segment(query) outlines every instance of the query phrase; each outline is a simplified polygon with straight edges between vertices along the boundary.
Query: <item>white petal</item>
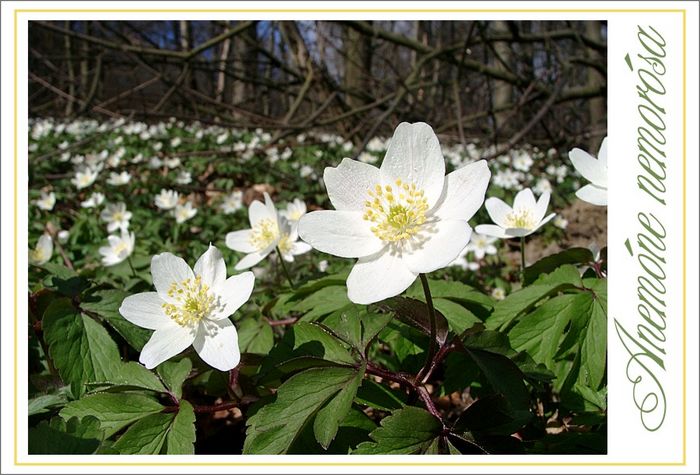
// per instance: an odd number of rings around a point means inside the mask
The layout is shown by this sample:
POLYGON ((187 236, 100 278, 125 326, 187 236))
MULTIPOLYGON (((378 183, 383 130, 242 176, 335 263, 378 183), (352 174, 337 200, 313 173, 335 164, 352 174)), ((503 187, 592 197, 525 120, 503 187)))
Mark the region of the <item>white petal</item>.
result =
POLYGON ((312 250, 312 248, 309 244, 302 242, 295 242, 292 246, 291 250, 291 254, 295 256, 303 254, 308 252, 312 250))
POLYGON ((260 201, 256 200, 250 204, 248 212, 249 214, 249 220, 251 227, 255 227, 258 222, 264 219, 270 219, 271 217, 268 209, 265 204, 260 201))
POLYGON ((219 321, 202 321, 199 327, 193 343, 194 348, 205 363, 221 371, 227 371, 237 366, 240 361, 240 352, 238 342, 237 332, 232 322, 228 319, 224 319, 219 321))
POLYGON ((598 186, 603 187, 607 187, 607 169, 603 166, 607 163, 602 163, 597 160, 588 153, 578 148, 575 148, 569 152, 569 158, 576 169, 585 179, 598 186))
POLYGON ((536 204, 534 212, 534 220, 538 223, 543 219, 547 211, 550 199, 550 192, 543 192, 536 204))
POLYGON ((140 327, 155 330, 172 326, 174 323, 164 312, 162 306, 164 302, 160 297, 157 292, 147 292, 133 295, 126 297, 119 308, 119 313, 128 321, 140 327))
POLYGON ((434 214, 441 219, 458 219, 469 220, 483 204, 485 192, 489 182, 491 174, 485 160, 481 160, 454 171, 446 176, 443 192, 434 214))
POLYGON ((246 253, 256 252, 256 247, 251 244, 250 239, 252 231, 251 229, 246 229, 227 233, 225 240, 227 247, 235 251, 246 253))
POLYGON ((194 341, 195 333, 192 328, 184 327, 176 324, 166 328, 158 329, 153 333, 150 339, 144 346, 140 355, 139 361, 149 369, 153 368, 181 352, 191 345, 194 341))
POLYGON ((517 193, 514 199, 513 205, 513 209, 525 209, 534 211, 536 207, 536 201, 533 193, 530 188, 525 188, 517 193))
POLYGON ((273 220, 273 221, 278 219, 278 214, 273 201, 267 192, 264 192, 265 205, 267 212, 267 217, 273 220))
POLYGON ((331 202, 336 210, 353 210, 360 211, 364 209, 364 203, 368 198, 368 191, 381 182, 379 169, 371 165, 347 158, 344 158, 338 167, 326 167, 323 178, 331 202))
POLYGON ((603 139, 597 156, 599 163, 607 169, 607 137, 604 137, 603 139))
POLYGON ((337 211, 326 210, 322 211, 315 211, 304 216, 300 220, 298 230, 301 238, 317 250, 341 257, 361 257, 373 254, 383 249, 385 245, 371 230, 371 222, 364 220, 361 213, 356 211, 337 211))
POLYGON ((490 217, 494 223, 503 228, 507 227, 506 222, 507 215, 512 212, 512 208, 500 199, 495 197, 491 197, 485 201, 485 206, 490 217))
POLYGON ((275 249, 275 246, 271 246, 266 249, 262 251, 258 251, 248 254, 239 261, 234 268, 236 270, 244 270, 254 266, 261 261, 275 249))
POLYGON ((430 209, 437 203, 442 193, 445 177, 445 163, 437 137, 430 126, 424 123, 416 123, 412 124, 403 122, 396 129, 390 143, 380 169, 382 179, 385 184, 393 184, 398 179, 410 183, 415 183, 418 188, 424 190, 430 209))
POLYGON ((368 304, 380 301, 400 294, 415 281, 417 274, 410 271, 399 256, 390 252, 389 247, 385 250, 372 256, 360 258, 351 271, 347 280, 348 296, 351 301, 358 304, 368 304))
POLYGON ((414 273, 428 273, 447 266, 457 258, 469 241, 471 234, 471 229, 466 221, 458 220, 437 221, 432 225, 433 231, 428 234, 429 238, 420 248, 404 254, 404 261, 409 270, 414 273))
POLYGON ((505 239, 512 237, 512 236, 507 235, 505 231, 502 227, 494 225, 478 225, 474 228, 477 233, 495 237, 505 239))
POLYGON ((230 316, 249 300, 253 290, 255 279, 253 272, 246 272, 229 277, 218 290, 218 295, 221 299, 223 306, 223 310, 216 315, 209 318, 213 320, 219 320, 230 316))
POLYGON ((222 254, 218 249, 210 244, 208 250, 199 258, 195 264, 194 269, 195 274, 202 277, 202 281, 212 289, 217 289, 225 282, 227 270, 222 254))
POLYGON ((594 205, 601 206, 607 206, 607 189, 588 184, 583 187, 576 192, 576 196, 580 199, 594 205))
POLYGON ((167 252, 153 256, 151 263, 151 272, 154 285, 160 297, 170 302, 170 299, 167 294, 168 290, 172 283, 178 283, 188 279, 194 279, 194 273, 183 259, 167 252))
POLYGON ((529 234, 534 233, 551 220, 556 216, 556 213, 551 213, 551 214, 544 218, 535 229, 531 230, 529 234))

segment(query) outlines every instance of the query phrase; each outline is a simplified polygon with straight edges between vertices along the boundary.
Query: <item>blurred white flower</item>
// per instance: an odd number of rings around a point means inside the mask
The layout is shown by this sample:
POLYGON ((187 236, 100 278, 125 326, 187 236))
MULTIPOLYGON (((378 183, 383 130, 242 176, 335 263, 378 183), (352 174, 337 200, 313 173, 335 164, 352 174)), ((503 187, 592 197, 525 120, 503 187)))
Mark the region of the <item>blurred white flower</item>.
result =
POLYGON ((240 360, 237 332, 229 317, 248 301, 252 292, 255 278, 252 271, 226 278, 226 265, 219 250, 211 245, 195 264, 194 272, 184 260, 168 252, 152 257, 151 272, 156 292, 141 293, 127 297, 120 306, 119 312, 125 319, 140 327, 155 330, 141 352, 139 361, 150 369, 178 354, 192 345, 203 361, 221 371, 227 371, 237 366, 240 360))
POLYGON ((89 168, 85 169, 85 170, 76 172, 75 177, 71 179, 71 183, 75 185, 78 190, 88 187, 94 183, 98 175, 98 173, 89 168))
POLYGON ((546 192, 547 193, 551 193, 552 191, 552 187, 551 183, 547 179, 543 177, 538 180, 536 184, 533 188, 533 191, 539 195, 540 195, 546 192))
POLYGON ((513 168, 524 172, 528 172, 533 164, 533 160, 528 152, 520 150, 513 152, 512 157, 513 168))
POLYGON ((312 250, 312 247, 307 243, 298 241, 299 238, 297 222, 292 223, 282 216, 279 220, 280 237, 277 246, 282 257, 285 261, 292 262, 294 261, 294 257, 308 252, 312 250))
POLYGON ((553 219, 553 225, 561 229, 565 229, 568 225, 568 220, 559 215, 553 219))
POLYGON ((230 135, 226 132, 224 132, 216 137, 216 143, 220 145, 227 141, 229 136, 230 135))
POLYGON ((155 142, 152 147, 155 152, 156 150, 156 152, 161 150, 163 145, 162 142, 155 142))
POLYGON ((179 137, 173 137, 175 138, 171 139, 170 144, 172 148, 176 148, 182 143, 182 139, 179 137))
POLYGON ((181 161, 180 158, 176 157, 171 157, 173 158, 168 158, 163 161, 163 165, 168 168, 171 169, 177 168, 181 165, 181 161))
POLYGON ((451 267, 459 267, 464 270, 474 271, 479 270, 480 266, 478 262, 470 261, 467 257, 468 251, 467 247, 458 255, 459 256, 448 265, 451 267))
POLYGON ((519 187, 519 180, 522 176, 520 172, 516 172, 507 168, 506 170, 502 170, 495 174, 493 178, 493 183, 497 186, 507 190, 513 189, 519 187))
POLYGON ((41 193, 41 197, 35 201, 36 206, 41 209, 48 211, 52 210, 55 204, 56 200, 55 193, 51 192, 47 193, 43 191, 41 193))
POLYGON ((379 158, 375 155, 371 153, 367 152, 362 152, 358 157, 359 161, 364 163, 373 164, 377 162, 379 158))
POLYGON ((520 191, 515 197, 512 208, 500 199, 493 196, 484 202, 488 213, 495 225, 478 225, 475 229, 478 233, 505 239, 530 235, 554 217, 555 212, 545 217, 550 198, 549 193, 543 193, 537 202, 531 189, 527 188, 520 191))
POLYGON ((53 252, 53 241, 50 235, 44 233, 38 240, 35 248, 29 250, 28 260, 31 265, 41 265, 49 261, 53 252))
POLYGON ((318 264, 317 266, 319 271, 322 272, 326 272, 329 266, 329 264, 327 260, 321 260, 318 264))
POLYGON ((176 184, 184 185, 188 184, 192 182, 192 179, 191 172, 183 170, 178 173, 178 174, 175 180, 176 184))
POLYGON ((196 215, 198 211, 197 208, 193 207, 191 202, 187 201, 184 205, 177 205, 173 211, 173 215, 175 219, 178 224, 184 223, 196 215))
POLYGON ((107 223, 107 231, 112 232, 118 229, 126 230, 129 226, 129 222, 132 216, 132 213, 126 209, 125 203, 121 202, 119 203, 107 204, 100 214, 101 219, 107 223))
POLYGON ((242 201, 243 199, 243 191, 237 190, 225 196, 219 206, 220 210, 225 214, 230 214, 234 213, 243 207, 242 201))
POLYGON ((155 156, 151 158, 150 157, 148 165, 152 169, 157 169, 164 165, 162 161, 159 157, 155 156))
POLYGON ((86 208, 91 208, 96 207, 102 204, 105 199, 105 195, 101 193, 97 192, 93 192, 87 200, 81 202, 81 207, 86 208))
POLYGON ((280 215, 287 219, 289 222, 294 223, 299 221, 300 218, 306 214, 307 210, 306 204, 301 199, 297 198, 292 202, 287 204, 286 209, 280 211, 280 215))
POLYGON ((70 232, 67 230, 60 230, 57 234, 57 238, 60 244, 65 244, 68 240, 70 236, 70 232))
POLYGON ((607 206, 607 136, 603 140, 599 150, 597 159, 579 148, 575 148, 569 152, 569 157, 576 170, 586 179, 592 183, 581 188, 576 192, 576 196, 580 199, 594 205, 603 206, 607 206))
POLYGON ((165 189, 162 189, 159 194, 155 196, 154 202, 157 207, 164 210, 170 210, 174 208, 178 203, 180 195, 177 191, 165 189))
POLYGON ((112 266, 121 263, 130 256, 133 251, 135 242, 135 237, 133 232, 130 233, 122 228, 120 236, 114 235, 110 235, 107 237, 108 245, 99 248, 98 252, 102 255, 102 264, 106 266, 112 266))
POLYGON ((124 185, 129 183, 131 176, 128 172, 124 171, 120 173, 111 172, 109 178, 107 179, 107 183, 114 186, 119 186, 124 185))
POLYGON ((350 159, 344 159, 337 168, 325 168, 324 181, 334 210, 315 211, 307 214, 299 221, 300 237, 319 251, 346 258, 359 258, 347 279, 348 297, 353 303, 366 304, 380 301, 399 294, 409 287, 421 273, 428 273, 447 266, 459 256, 469 241, 471 230, 468 221, 482 205, 490 174, 486 161, 472 163, 445 176, 445 162, 438 139, 430 126, 424 123, 402 123, 397 127, 380 168, 350 159))
POLYGON ((494 245, 497 240, 497 238, 491 236, 483 235, 477 232, 473 233, 469 243, 468 243, 465 250, 473 252, 477 260, 481 260, 487 255, 495 255, 498 251, 494 245))
POLYGON ((506 296, 505 290, 499 287, 495 287, 491 292, 491 296, 496 300, 504 300, 506 296))
POLYGON ((314 169, 311 166, 307 165, 303 165, 300 169, 299 174, 301 178, 305 178, 310 176, 314 173, 314 169))

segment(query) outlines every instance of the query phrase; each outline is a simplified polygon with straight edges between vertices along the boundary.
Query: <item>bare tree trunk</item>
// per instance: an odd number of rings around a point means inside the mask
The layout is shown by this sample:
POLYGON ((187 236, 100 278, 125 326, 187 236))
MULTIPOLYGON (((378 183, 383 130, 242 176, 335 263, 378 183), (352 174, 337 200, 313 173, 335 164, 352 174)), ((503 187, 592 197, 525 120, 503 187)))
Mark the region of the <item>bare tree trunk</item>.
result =
MULTIPOLYGON (((67 68, 68 86, 68 94, 69 96, 66 101, 65 113, 66 117, 71 116, 73 112, 75 93, 75 75, 73 67, 73 63, 71 41, 71 39, 67 34, 64 38, 64 44, 67 68)), ((65 28, 70 30, 70 21, 65 21, 65 28)))
POLYGON ((368 90, 372 58, 372 41, 371 37, 350 28, 346 28, 343 46, 345 58, 344 63, 344 84, 347 89, 357 94, 348 95, 347 102, 350 107, 359 107, 367 102, 360 96, 368 90))
MULTIPOLYGON (((513 95, 512 85, 508 83, 500 81, 495 81, 493 88, 493 101, 492 105, 494 110, 499 110, 511 103, 513 95)), ((507 70, 512 61, 512 50, 510 44, 503 42, 495 42, 493 47, 497 57, 494 60, 494 66, 500 70, 507 70)), ((496 128, 500 131, 499 136, 503 134, 502 129, 508 116, 508 112, 496 112, 494 115, 496 124, 496 128)), ((502 34, 508 32, 507 22, 500 20, 493 21, 493 32, 496 34, 502 34)))
MULTIPOLYGON (((588 102, 588 108, 590 121, 589 124, 592 129, 606 129, 606 116, 605 101, 604 97, 591 98, 588 102)), ((597 41, 602 41, 602 26, 600 22, 596 21, 585 22, 587 37, 597 41)), ((587 87, 597 87, 603 84, 604 78, 601 77, 600 73, 593 68, 588 68, 587 75, 587 87)), ((600 136, 592 136, 588 145, 590 150, 596 150, 600 143, 600 136)), ((588 50, 593 59, 600 60, 598 55, 588 50)))
POLYGON ((220 51, 217 77, 215 93, 215 98, 218 102, 222 102, 224 99, 224 92, 226 88, 226 73, 228 66, 227 61, 229 57, 229 53, 231 46, 232 38, 228 38, 221 44, 221 51, 220 51))

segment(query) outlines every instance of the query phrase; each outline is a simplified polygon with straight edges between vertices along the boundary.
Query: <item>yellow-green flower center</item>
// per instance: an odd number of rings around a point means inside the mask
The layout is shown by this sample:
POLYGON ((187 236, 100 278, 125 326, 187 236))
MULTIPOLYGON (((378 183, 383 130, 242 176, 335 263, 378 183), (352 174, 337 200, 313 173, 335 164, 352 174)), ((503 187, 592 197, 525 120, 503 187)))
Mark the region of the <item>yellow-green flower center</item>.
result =
POLYGON ((215 297, 210 290, 208 285, 202 282, 201 276, 198 276, 194 279, 187 279, 183 281, 172 283, 167 293, 169 297, 176 302, 162 304, 165 313, 178 324, 182 326, 190 326, 197 323, 202 319, 210 315, 217 305, 215 297))
POLYGON ((118 211, 116 212, 114 212, 112 216, 112 221, 115 222, 119 222, 124 220, 124 215, 122 212, 118 211))
POLYGON ((252 228, 249 240, 251 245, 255 247, 257 251, 261 251, 267 248, 277 240, 279 236, 279 232, 277 223, 271 219, 268 218, 258 221, 254 227, 252 228))
POLYGON ((375 235, 386 242, 394 242, 406 240, 416 235, 426 221, 426 216, 429 206, 423 190, 419 190, 414 183, 409 184, 397 179, 394 185, 376 185, 374 189, 369 190, 369 199, 365 201, 364 219, 375 224, 370 228, 375 235))
POLYGON ((113 247, 113 251, 116 255, 120 255, 123 251, 124 252, 128 251, 129 245, 126 241, 120 241, 113 247))
POLYGON ((42 248, 37 248, 29 251, 29 260, 35 262, 39 262, 45 260, 47 257, 44 249, 42 248))
POLYGON ((519 209, 515 209, 506 215, 505 222, 507 228, 516 228, 525 229, 529 230, 534 228, 537 224, 530 210, 522 208, 517 208, 519 209))
POLYGON ((277 246, 282 254, 285 255, 290 253, 291 252, 293 243, 292 243, 288 234, 283 234, 280 238, 278 243, 277 246))

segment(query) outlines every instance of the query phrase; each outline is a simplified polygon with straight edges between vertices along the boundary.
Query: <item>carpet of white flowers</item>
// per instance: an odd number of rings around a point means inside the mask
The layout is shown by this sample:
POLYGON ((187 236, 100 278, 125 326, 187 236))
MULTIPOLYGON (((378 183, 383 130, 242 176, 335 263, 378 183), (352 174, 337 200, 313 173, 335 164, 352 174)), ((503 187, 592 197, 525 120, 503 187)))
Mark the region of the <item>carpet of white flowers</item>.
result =
POLYGON ((29 123, 29 451, 36 454, 390 454, 605 453, 606 441, 606 331, 607 309, 605 236, 586 235, 586 245, 566 247, 566 210, 584 201, 600 208, 606 206, 607 146, 586 152, 575 142, 560 150, 523 146, 498 154, 480 143, 441 143, 427 124, 400 124, 392 137, 374 139, 358 155, 352 143, 334 134, 304 133, 273 142, 274 130, 239 130, 172 119, 158 123, 36 119, 29 123))

